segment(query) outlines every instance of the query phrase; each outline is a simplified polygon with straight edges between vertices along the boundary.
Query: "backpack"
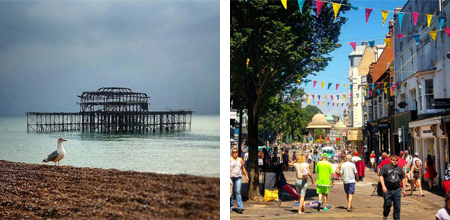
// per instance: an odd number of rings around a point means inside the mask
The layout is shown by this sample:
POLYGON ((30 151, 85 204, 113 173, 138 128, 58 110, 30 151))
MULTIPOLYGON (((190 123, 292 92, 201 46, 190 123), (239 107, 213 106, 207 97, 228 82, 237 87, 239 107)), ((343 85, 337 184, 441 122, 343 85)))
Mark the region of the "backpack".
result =
POLYGON ((400 187, 400 183, 401 179, 400 178, 401 174, 399 173, 398 169, 394 168, 389 170, 388 171, 388 175, 384 178, 385 182, 386 188, 391 190, 396 189, 400 187))

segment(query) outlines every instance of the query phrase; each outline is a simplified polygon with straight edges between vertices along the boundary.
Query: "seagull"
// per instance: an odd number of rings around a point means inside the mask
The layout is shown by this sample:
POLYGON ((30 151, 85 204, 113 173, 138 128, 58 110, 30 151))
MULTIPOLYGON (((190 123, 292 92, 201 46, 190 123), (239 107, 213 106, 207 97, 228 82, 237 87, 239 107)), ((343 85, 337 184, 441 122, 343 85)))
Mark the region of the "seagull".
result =
POLYGON ((49 162, 51 161, 55 163, 55 166, 57 162, 59 167, 59 161, 63 159, 65 157, 66 153, 66 152, 63 146, 62 142, 67 141, 67 140, 61 137, 61 138, 58 139, 57 144, 57 149, 53 152, 47 156, 48 157, 41 162, 49 162))

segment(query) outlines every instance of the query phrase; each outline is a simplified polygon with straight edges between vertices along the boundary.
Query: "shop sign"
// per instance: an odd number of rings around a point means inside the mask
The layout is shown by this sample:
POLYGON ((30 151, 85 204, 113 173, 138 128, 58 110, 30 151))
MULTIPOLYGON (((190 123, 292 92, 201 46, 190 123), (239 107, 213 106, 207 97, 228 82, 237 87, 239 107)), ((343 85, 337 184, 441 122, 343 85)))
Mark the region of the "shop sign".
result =
POLYGON ((378 125, 378 129, 383 130, 389 129, 389 122, 379 122, 378 125))
POLYGON ((435 108, 433 109, 450 109, 450 99, 434 99, 434 103, 431 105, 435 108))

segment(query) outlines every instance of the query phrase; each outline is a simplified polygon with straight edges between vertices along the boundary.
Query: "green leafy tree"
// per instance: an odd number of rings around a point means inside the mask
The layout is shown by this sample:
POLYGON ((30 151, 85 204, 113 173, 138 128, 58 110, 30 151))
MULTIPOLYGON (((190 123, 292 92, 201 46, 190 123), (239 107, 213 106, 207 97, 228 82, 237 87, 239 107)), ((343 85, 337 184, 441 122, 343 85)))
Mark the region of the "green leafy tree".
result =
MULTIPOLYGON (((231 93, 244 103, 248 113, 249 159, 249 198, 254 201, 260 197, 258 169, 257 162, 258 129, 260 108, 268 104, 270 98, 282 91, 288 91, 296 86, 297 82, 309 74, 323 70, 332 58, 327 55, 338 47, 337 43, 340 30, 346 19, 340 16, 335 20, 331 4, 325 4, 321 10, 319 18, 312 11, 315 6, 313 1, 306 1, 303 7, 303 14, 299 11, 297 1, 288 1, 288 10, 284 9, 279 1, 231 1, 230 6, 231 11, 230 44, 231 55, 230 59, 231 65, 231 93)), ((344 5, 340 9, 341 13, 350 9, 344 5)), ((348 4, 347 1, 334 1, 341 3, 348 4)))

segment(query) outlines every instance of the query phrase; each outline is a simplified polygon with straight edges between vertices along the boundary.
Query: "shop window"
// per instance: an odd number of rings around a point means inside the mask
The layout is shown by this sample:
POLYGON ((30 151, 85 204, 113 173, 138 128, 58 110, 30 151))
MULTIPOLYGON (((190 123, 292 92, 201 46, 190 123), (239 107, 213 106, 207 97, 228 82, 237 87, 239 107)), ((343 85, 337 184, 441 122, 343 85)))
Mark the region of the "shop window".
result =
POLYGON ((419 94, 418 97, 419 95, 418 100, 418 111, 421 112, 422 110, 423 103, 422 100, 422 81, 418 81, 418 90, 419 94))

